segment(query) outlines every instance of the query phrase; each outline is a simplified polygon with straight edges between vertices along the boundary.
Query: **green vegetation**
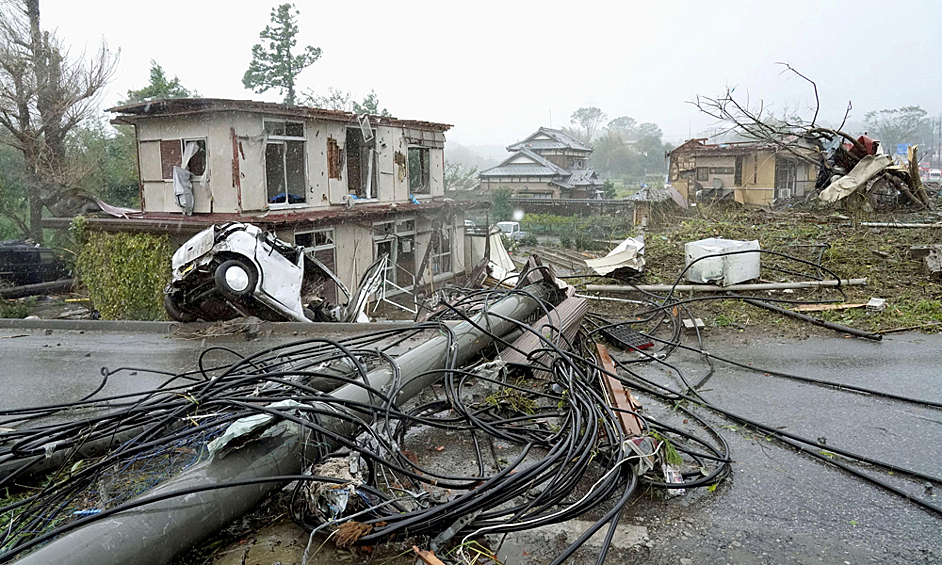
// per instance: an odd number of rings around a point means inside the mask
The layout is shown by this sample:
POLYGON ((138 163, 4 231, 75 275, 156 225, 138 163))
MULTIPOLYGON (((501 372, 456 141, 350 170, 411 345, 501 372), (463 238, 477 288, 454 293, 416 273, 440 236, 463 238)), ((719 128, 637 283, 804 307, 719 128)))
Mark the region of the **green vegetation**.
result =
POLYGON ((509 188, 503 187, 499 187, 491 192, 491 210, 492 222, 509 221, 512 219, 513 211, 513 205, 511 201, 513 197, 513 193, 509 188))
POLYGON ((82 247, 76 265, 81 279, 87 288, 93 303, 104 319, 159 320, 166 319, 163 304, 163 291, 170 279, 170 261, 172 250, 169 237, 145 234, 86 232, 84 218, 78 217, 71 228, 82 247))
POLYGON ((25 318, 30 315, 31 311, 27 303, 21 301, 9 300, 2 299, 4 300, 0 300, 0 318, 16 318, 20 319, 25 318))

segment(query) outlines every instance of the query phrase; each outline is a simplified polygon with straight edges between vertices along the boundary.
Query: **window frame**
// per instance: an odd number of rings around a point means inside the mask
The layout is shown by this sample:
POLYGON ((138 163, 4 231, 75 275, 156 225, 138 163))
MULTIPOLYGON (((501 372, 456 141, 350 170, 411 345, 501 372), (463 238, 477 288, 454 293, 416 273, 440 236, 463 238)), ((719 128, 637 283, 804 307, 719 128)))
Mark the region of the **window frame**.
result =
POLYGON ((454 227, 450 226, 442 226, 441 233, 438 237, 433 236, 429 244, 433 246, 431 257, 431 272, 433 281, 438 277, 442 277, 449 276, 454 274, 454 227), (442 239, 447 239, 448 243, 448 252, 442 252, 442 239), (442 269, 442 258, 448 256, 448 269, 442 269), (438 243, 438 249, 434 248, 436 240, 438 243), (442 237, 447 234, 447 238, 442 237))
MULTIPOLYGON (((180 153, 179 154, 181 159, 184 152, 186 143, 190 141, 202 142, 202 150, 204 154, 204 163, 203 172, 198 175, 191 173, 191 180, 202 181, 206 176, 206 172, 209 167, 208 144, 206 136, 196 136, 192 137, 168 138, 162 138, 154 140, 142 140, 137 144, 157 141, 158 157, 161 169, 161 181, 167 183, 173 183, 172 172, 172 167, 170 176, 164 176, 163 170, 164 160, 163 161, 164 153, 162 143, 178 141, 180 153)), ((172 166, 180 166, 178 163, 172 166)))
POLYGON ((407 149, 408 177, 408 188, 410 194, 418 196, 431 196, 431 151, 429 147, 418 145, 409 145, 407 149), (412 172, 411 168, 412 160, 411 155, 412 151, 418 151, 420 167, 421 169, 419 173, 424 181, 424 185, 420 187, 422 191, 419 192, 415 191, 412 185, 412 172))
POLYGON ((262 118, 265 147, 264 151, 265 157, 265 194, 267 206, 272 209, 300 208, 309 206, 308 193, 309 172, 308 167, 308 152, 306 132, 306 122, 286 119, 274 119, 262 118), (282 153, 282 169, 284 177, 285 197, 284 202, 270 202, 268 182, 268 166, 267 153, 269 144, 284 146, 282 153), (288 197, 291 193, 288 186, 288 168, 287 164, 288 148, 288 142, 301 142, 301 152, 303 160, 302 173, 303 177, 302 188, 300 196, 305 200, 300 203, 290 203, 288 197), (268 133, 267 123, 279 123, 284 124, 285 135, 268 133), (301 126, 302 136, 287 135, 288 124, 301 126))

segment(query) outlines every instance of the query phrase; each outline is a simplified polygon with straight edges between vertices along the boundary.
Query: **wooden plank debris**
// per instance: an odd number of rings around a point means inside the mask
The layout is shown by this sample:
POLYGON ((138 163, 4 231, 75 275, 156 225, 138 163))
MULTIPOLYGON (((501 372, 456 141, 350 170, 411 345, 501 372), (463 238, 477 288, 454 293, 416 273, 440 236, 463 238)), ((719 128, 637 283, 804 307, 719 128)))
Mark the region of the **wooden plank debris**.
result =
MULTIPOLYGON (((608 374, 602 373, 601 378, 603 386, 608 396, 611 406, 618 409, 636 412, 642 410, 639 402, 619 380, 608 374)), ((640 419, 635 415, 624 412, 617 412, 619 421, 626 435, 630 437, 643 435, 643 426, 640 419)), ((616 369, 614 363, 606 347, 600 343, 596 345, 602 367, 609 373, 616 374, 616 369)))
POLYGON ((815 312, 837 310, 852 309, 866 307, 868 303, 843 303, 839 304, 805 304, 799 305, 791 309, 800 312, 815 312))
POLYGON ((433 551, 427 550, 421 550, 416 546, 414 544, 412 548, 417 558, 419 559, 427 565, 445 565, 445 563, 436 557, 433 551))

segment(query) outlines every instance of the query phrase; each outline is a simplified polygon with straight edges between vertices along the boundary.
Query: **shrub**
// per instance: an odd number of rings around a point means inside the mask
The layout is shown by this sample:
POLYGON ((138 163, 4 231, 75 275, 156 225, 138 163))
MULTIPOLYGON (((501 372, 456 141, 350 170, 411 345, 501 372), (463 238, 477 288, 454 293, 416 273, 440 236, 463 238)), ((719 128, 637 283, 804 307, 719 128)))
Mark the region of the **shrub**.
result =
POLYGON ((84 225, 72 226, 82 246, 77 262, 77 268, 80 278, 87 288, 91 299, 103 319, 166 320, 163 304, 163 291, 170 278, 170 261, 172 250, 169 237, 147 234, 90 232, 84 233, 84 225))
POLYGON ((30 315, 30 307, 22 302, 11 300, 0 299, 0 318, 25 318, 30 315))

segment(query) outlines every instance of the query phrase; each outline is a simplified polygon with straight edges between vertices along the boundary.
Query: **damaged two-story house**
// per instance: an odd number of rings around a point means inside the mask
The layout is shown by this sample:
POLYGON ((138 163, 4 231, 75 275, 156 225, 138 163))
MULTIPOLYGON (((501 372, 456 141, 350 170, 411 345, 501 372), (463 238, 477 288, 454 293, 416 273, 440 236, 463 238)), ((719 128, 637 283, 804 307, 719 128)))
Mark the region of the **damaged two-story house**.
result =
POLYGON ((770 141, 752 141, 711 144, 705 139, 691 139, 671 151, 669 155, 669 182, 687 201, 695 202, 699 199, 708 199, 729 197, 741 204, 767 206, 775 200, 783 200, 803 196, 806 190, 813 189, 819 168, 812 163, 818 159, 819 149, 812 143, 797 138, 788 142, 788 149, 770 141))
POLYGON ((479 173, 480 187, 486 191, 506 186, 513 192, 515 198, 560 199, 596 199, 603 183, 596 171, 588 167, 588 161, 592 148, 562 131, 549 128, 542 127, 525 139, 506 148, 512 154, 500 164, 479 173))
MULTIPOLYGON (((116 210, 87 218, 89 230, 169 233, 178 245, 209 225, 232 221, 251 223, 276 234, 280 239, 315 249, 316 257, 333 270, 344 284, 353 289, 372 262, 384 253, 390 257, 387 279, 406 290, 448 279, 464 270, 463 210, 475 204, 453 202, 444 198, 444 134, 451 125, 378 116, 359 116, 347 112, 261 102, 206 98, 161 100, 110 108, 116 124, 132 125, 136 130, 141 208, 139 213, 116 210)), ((69 218, 47 218, 44 225, 54 228, 68 227, 69 218)))

